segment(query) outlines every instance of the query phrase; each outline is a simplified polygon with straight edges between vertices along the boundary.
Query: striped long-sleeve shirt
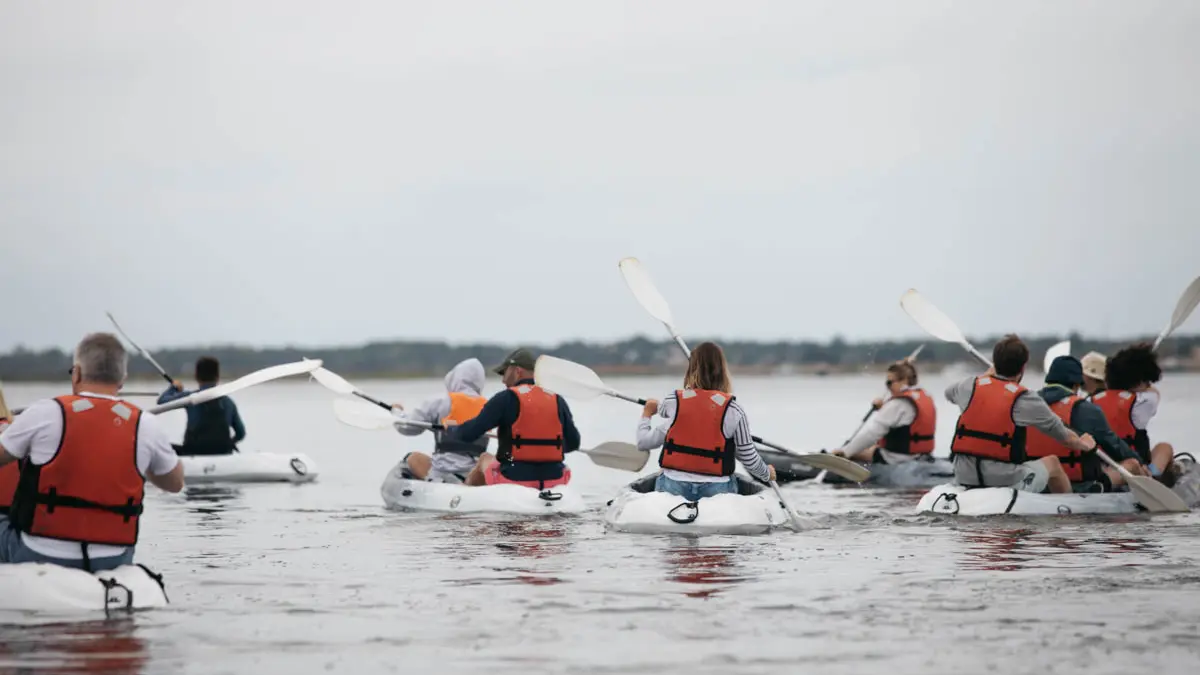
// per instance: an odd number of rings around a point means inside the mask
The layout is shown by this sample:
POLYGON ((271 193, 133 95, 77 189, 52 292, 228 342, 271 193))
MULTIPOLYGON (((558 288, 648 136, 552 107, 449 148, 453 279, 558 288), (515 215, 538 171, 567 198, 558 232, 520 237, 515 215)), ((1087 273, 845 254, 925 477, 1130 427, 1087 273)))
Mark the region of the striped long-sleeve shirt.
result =
MULTIPOLYGON (((768 467, 759 454, 753 440, 745 412, 735 400, 730 403, 723 422, 723 433, 727 439, 734 439, 737 459, 752 476, 764 481, 769 479, 768 467)), ((671 423, 653 427, 649 418, 643 416, 639 421, 637 433, 637 446, 640 450, 648 451, 662 446, 671 423)), ((677 407, 676 394, 672 392, 660 402, 657 414, 673 423, 677 407)), ((701 482, 713 481, 715 477, 669 470, 669 476, 678 480, 701 482)))

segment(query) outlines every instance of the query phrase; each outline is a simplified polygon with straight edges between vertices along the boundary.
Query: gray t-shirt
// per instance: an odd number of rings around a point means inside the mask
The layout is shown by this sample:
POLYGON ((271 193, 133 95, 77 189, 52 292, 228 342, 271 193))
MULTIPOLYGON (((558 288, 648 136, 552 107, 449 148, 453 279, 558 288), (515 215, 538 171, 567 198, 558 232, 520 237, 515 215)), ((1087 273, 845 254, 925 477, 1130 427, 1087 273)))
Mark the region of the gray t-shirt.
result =
MULTIPOLYGON (((1061 443, 1066 443, 1073 433, 1051 409, 1045 401, 1035 392, 1026 389, 1017 399, 1013 408, 1013 420, 1018 426, 1033 427, 1061 443)), ((965 411, 971 399, 975 386, 976 376, 971 376, 946 388, 945 395, 947 399, 965 411)), ((992 376, 997 381, 1008 381, 1003 378, 992 376)))

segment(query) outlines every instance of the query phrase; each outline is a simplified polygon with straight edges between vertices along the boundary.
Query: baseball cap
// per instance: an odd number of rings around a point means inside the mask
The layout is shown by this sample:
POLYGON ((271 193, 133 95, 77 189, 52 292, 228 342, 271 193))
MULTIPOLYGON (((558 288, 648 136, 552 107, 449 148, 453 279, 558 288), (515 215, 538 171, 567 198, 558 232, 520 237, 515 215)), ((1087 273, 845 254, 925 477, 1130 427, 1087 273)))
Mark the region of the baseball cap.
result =
POLYGON ((503 375, 509 366, 517 366, 532 371, 535 367, 535 359, 529 350, 522 348, 517 348, 508 355, 501 364, 493 368, 493 372, 499 375, 503 375))
POLYGON ((1093 351, 1087 354, 1081 359, 1083 374, 1089 377, 1099 380, 1105 380, 1106 368, 1106 358, 1103 354, 1093 351))

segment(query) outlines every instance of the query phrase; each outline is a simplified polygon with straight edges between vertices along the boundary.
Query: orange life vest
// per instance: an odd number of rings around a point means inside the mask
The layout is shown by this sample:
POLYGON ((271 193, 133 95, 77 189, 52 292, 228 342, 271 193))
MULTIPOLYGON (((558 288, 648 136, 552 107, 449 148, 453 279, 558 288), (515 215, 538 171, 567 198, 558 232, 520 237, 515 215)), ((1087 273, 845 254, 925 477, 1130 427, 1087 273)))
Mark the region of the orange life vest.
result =
MULTIPOLYGON (((1027 438, 1026 453, 1029 458, 1034 459, 1050 456, 1057 456, 1071 482, 1080 482, 1085 480, 1085 465, 1086 459, 1082 454, 1071 449, 1035 428, 1030 430, 1027 438)), ((1085 399, 1074 394, 1049 405, 1050 409, 1070 428, 1072 415, 1076 405, 1085 399)), ((1088 476, 1086 480, 1095 480, 1094 476, 1088 476)))
MULTIPOLYGON (((450 411, 439 421, 443 426, 448 422, 453 422, 460 425, 478 416, 487 400, 483 397, 457 392, 448 394, 450 401, 450 411)), ((485 435, 473 442, 469 443, 447 439, 439 432, 436 436, 435 452, 452 452, 477 457, 486 450, 488 439, 485 435)))
POLYGON ((518 414, 511 426, 501 425, 498 436, 499 461, 537 463, 561 463, 564 458, 564 430, 559 414, 559 403, 557 394, 551 393, 534 384, 519 384, 509 388, 518 398, 518 414))
POLYGON ((60 396, 55 399, 63 411, 63 432, 59 447, 50 462, 39 465, 23 460, 18 486, 11 509, 11 521, 18 530, 33 535, 83 543, 131 546, 137 543, 139 519, 143 509, 144 479, 136 464, 138 430, 141 411, 128 402, 76 396, 60 396))
POLYGON ((932 453, 935 448, 936 406, 934 402, 923 389, 907 389, 896 397, 908 401, 915 407, 916 416, 910 425, 891 429, 881 442, 883 448, 891 452, 916 455, 932 453))
POLYGON ((666 435, 659 461, 660 467, 690 473, 715 476, 731 476, 736 468, 736 446, 733 440, 725 437, 723 429, 724 418, 734 396, 715 390, 695 389, 675 391, 677 407, 674 419, 666 435))
POLYGON ((1123 440, 1136 452, 1143 463, 1148 465, 1151 461, 1149 436, 1146 431, 1135 427, 1132 417, 1133 406, 1136 401, 1136 396, 1134 392, 1118 390, 1105 390, 1092 397, 1091 401, 1101 409, 1114 433, 1123 440))
POLYGON ((989 376, 980 376, 975 379, 971 398, 958 420, 951 448, 953 453, 1016 464, 1025 461, 1026 428, 1015 423, 1012 413, 1017 400, 1027 389, 1017 383, 989 376))

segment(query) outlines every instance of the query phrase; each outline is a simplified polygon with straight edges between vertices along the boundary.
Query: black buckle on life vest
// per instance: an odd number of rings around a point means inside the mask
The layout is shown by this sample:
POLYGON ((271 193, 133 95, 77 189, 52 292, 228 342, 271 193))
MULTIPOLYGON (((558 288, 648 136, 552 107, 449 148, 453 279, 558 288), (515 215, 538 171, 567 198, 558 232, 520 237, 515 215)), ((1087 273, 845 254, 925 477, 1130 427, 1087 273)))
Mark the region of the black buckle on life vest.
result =
POLYGON ((955 438, 969 437, 992 441, 998 444, 1002 447, 1011 447, 1015 437, 1009 433, 999 434, 977 431, 960 426, 956 428, 955 438))
POLYGON ((143 504, 136 503, 133 497, 128 498, 126 504, 117 506, 102 504, 81 498, 67 495, 60 495, 55 487, 51 487, 44 493, 39 492, 34 499, 35 503, 46 507, 47 514, 53 513, 57 507, 88 509, 104 511, 123 516, 126 524, 134 517, 140 516, 144 510, 143 504))
POLYGON ((558 448, 563 448, 563 437, 560 435, 553 439, 523 439, 520 435, 512 436, 511 443, 513 447, 530 446, 550 446, 558 448))
POLYGON ((669 441, 665 441, 663 447, 667 453, 676 452, 713 459, 714 463, 720 463, 724 460, 726 453, 725 448, 720 448, 713 450, 682 445, 669 441))

